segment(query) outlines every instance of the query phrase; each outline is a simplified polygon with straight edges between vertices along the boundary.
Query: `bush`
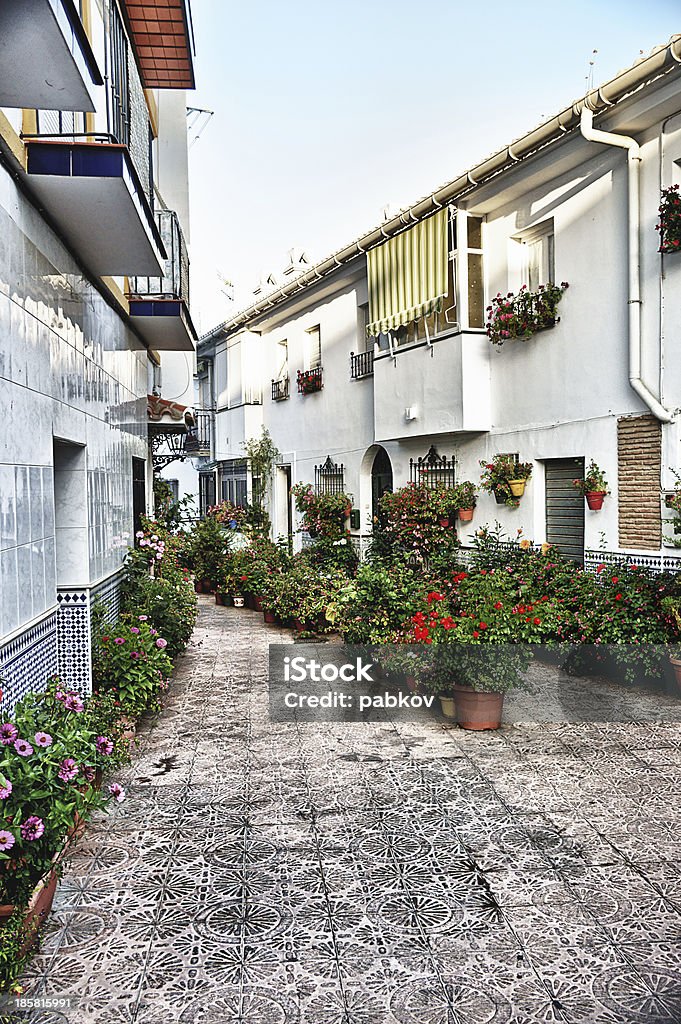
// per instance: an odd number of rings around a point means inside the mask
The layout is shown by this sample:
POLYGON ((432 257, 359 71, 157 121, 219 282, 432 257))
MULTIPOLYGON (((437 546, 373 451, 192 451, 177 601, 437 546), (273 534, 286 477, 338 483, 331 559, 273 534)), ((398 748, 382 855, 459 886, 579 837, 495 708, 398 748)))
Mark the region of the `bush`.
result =
POLYGON ((459 542, 450 524, 443 525, 445 518, 453 520, 458 505, 456 490, 449 488, 432 488, 424 484, 411 484, 392 492, 386 492, 380 497, 378 520, 375 531, 377 535, 375 547, 377 553, 394 557, 410 553, 423 559, 438 551, 441 555, 448 552, 453 559, 459 542))
POLYGON ((135 719, 147 710, 158 710, 160 706, 160 693, 165 688, 172 669, 172 663, 166 652, 167 643, 149 623, 146 615, 141 615, 133 622, 122 618, 104 634, 96 639, 93 667, 93 677, 98 688, 106 692, 113 691, 120 703, 122 713, 135 719))
POLYGON ((347 580, 341 587, 327 614, 346 642, 352 644, 378 643, 387 641, 411 613, 416 611, 421 597, 420 579, 416 571, 404 562, 398 563, 376 559, 372 559, 360 564, 355 577, 347 580))

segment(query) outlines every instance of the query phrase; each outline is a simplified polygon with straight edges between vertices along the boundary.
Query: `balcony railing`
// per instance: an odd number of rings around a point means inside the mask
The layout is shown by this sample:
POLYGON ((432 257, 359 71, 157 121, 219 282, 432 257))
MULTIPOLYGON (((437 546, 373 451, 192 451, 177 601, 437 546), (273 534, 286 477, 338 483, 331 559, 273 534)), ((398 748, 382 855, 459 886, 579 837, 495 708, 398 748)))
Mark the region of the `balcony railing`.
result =
POLYGON ((211 442, 214 411, 206 409, 194 409, 194 426, 188 427, 184 440, 184 452, 191 457, 203 456, 208 458, 211 454, 211 442))
POLYGON ((323 368, 320 366, 312 369, 301 371, 300 369, 297 374, 297 382, 298 392, 304 395, 321 391, 323 387, 323 368))
POLYGON ((186 244, 177 215, 174 211, 165 209, 156 209, 155 218, 167 255, 163 277, 130 277, 130 296, 148 297, 181 300, 189 307, 189 261, 186 244))
POLYGON ((351 367, 351 379, 360 379, 372 375, 374 371, 374 354, 372 350, 359 353, 351 353, 350 359, 351 367))
POLYGON ((289 398, 289 377, 287 376, 278 380, 272 380, 272 401, 281 401, 289 398))

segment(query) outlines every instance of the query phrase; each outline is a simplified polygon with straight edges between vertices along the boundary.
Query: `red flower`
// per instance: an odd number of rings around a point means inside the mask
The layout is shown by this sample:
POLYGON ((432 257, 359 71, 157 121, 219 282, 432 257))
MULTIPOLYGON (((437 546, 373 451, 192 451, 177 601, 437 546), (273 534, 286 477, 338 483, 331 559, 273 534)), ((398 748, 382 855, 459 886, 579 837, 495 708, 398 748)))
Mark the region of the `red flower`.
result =
POLYGON ((417 641, 428 641, 429 635, 429 630, 427 627, 423 627, 417 626, 414 631, 414 636, 417 641))
POLYGON ((473 638, 479 638, 479 634, 480 635, 478 631, 473 631, 473 638))
POLYGON ((487 623, 483 621, 482 621, 480 622, 479 623, 479 629, 484 630, 488 629, 487 623))
POLYGON ((502 602, 498 601, 494 604, 494 608, 497 610, 501 609, 503 606, 502 602))
POLYGON ((615 596, 615 600, 617 601, 622 600, 622 595, 621 593, 617 593, 615 596))
POLYGON ((533 621, 535 625, 539 625, 541 623, 541 619, 539 617, 535 617, 533 621))
POLYGON ((439 593, 434 591, 427 594, 427 602, 430 604, 437 601, 441 601, 445 598, 439 593))
POLYGON ((619 580, 617 576, 613 576, 611 580, 612 584, 616 584, 619 580))

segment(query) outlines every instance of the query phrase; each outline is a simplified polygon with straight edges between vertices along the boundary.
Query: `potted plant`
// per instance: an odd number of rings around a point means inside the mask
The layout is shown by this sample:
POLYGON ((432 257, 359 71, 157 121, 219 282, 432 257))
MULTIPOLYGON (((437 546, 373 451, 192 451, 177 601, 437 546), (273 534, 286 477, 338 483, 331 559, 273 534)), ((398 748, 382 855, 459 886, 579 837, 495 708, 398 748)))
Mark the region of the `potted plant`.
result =
POLYGON ((608 493, 608 484, 603 472, 593 459, 591 460, 583 479, 573 479, 573 485, 586 499, 588 508, 593 511, 600 510, 608 493))
POLYGON ((493 493, 497 502, 515 508, 519 506, 519 499, 524 493, 526 482, 531 477, 533 468, 532 463, 526 463, 518 462, 512 455, 495 455, 491 463, 480 459, 480 465, 483 470, 480 482, 481 488, 489 493, 493 493))
POLYGON ((469 481, 463 481, 455 487, 455 498, 458 518, 462 522, 471 522, 477 501, 477 488, 473 482, 469 481))
POLYGON ((510 291, 505 297, 498 293, 487 308, 488 320, 486 324, 486 330, 492 344, 500 346, 507 340, 516 339, 527 341, 538 331, 554 326, 560 319, 557 314, 557 307, 565 291, 569 286, 567 282, 562 282, 560 286, 552 283, 539 286, 536 291, 531 291, 524 284, 516 295, 510 291))
POLYGON ((655 226, 660 235, 660 243, 658 251, 667 254, 681 251, 681 199, 679 195, 679 185, 675 184, 666 188, 661 191, 661 202, 659 208, 659 223, 655 226))

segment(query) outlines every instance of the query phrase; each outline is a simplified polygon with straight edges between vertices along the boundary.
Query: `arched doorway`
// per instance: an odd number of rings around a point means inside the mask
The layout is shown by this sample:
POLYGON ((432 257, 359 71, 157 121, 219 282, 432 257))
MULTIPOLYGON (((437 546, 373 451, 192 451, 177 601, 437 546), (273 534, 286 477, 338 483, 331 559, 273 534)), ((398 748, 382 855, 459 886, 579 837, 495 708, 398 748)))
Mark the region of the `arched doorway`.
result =
POLYGON ((393 474, 390 459, 384 448, 378 448, 372 466, 371 474, 372 486, 372 517, 375 518, 378 514, 378 503, 381 496, 387 491, 392 490, 393 486, 393 474))

